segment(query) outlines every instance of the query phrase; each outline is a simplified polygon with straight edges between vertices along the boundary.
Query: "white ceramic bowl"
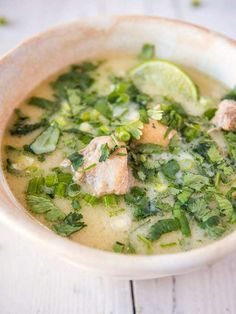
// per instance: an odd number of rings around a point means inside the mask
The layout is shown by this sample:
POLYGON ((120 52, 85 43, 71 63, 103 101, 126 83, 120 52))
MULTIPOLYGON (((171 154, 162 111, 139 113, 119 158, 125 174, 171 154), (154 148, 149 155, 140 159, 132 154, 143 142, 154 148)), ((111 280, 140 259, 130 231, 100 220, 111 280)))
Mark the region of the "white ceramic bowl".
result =
MULTIPOLYGON (((143 43, 149 42, 155 44, 159 57, 193 66, 224 82, 227 86, 232 87, 236 84, 236 46, 235 42, 211 31, 181 22, 155 17, 127 16, 125 17, 117 17, 87 18, 83 21, 75 22, 57 27, 47 31, 28 40, 9 53, 0 60, 0 142, 2 139, 3 131, 9 117, 14 109, 39 83, 50 75, 66 66, 84 59, 92 58, 109 51, 128 52, 137 53, 143 43)), ((58 236, 31 217, 14 198, 8 187, 4 178, 2 169, 0 169, 0 220, 31 240, 36 245, 42 246, 46 253, 52 252, 74 265, 91 271, 100 275, 107 275, 120 278, 135 279, 152 278, 184 273, 210 263, 233 251, 236 245, 236 232, 210 245, 187 252, 172 254, 148 256, 122 255, 90 248, 58 236)))

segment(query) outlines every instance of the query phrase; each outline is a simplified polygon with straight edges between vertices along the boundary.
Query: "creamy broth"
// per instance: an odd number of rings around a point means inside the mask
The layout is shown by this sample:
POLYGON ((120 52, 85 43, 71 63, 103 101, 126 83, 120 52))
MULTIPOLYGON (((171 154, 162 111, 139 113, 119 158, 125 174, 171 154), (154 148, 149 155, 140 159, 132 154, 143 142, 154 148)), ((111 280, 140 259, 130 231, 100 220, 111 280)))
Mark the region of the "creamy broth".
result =
MULTIPOLYGON (((80 200, 81 208, 79 211, 83 214, 83 220, 87 226, 81 230, 69 236, 70 239, 84 245, 105 250, 112 251, 113 246, 116 241, 123 243, 131 243, 137 254, 143 254, 154 253, 158 254, 171 253, 196 248, 214 241, 214 238, 209 237, 204 229, 200 228, 191 218, 189 221, 191 229, 191 237, 184 237, 180 230, 163 234, 159 240, 153 242, 151 250, 148 246, 138 235, 146 236, 151 225, 160 219, 170 217, 169 213, 163 213, 148 217, 140 221, 134 221, 132 214, 132 209, 121 197, 117 209, 111 208, 105 208, 103 203, 94 206, 87 204, 84 200, 80 200), (114 214, 114 211, 122 208, 122 212, 114 214)), ((137 64, 137 58, 133 56, 115 55, 115 54, 101 58, 107 60, 95 71, 94 76, 97 79, 92 88, 96 90, 102 95, 109 94, 113 89, 113 85, 109 78, 111 74, 118 76, 124 76, 130 68, 137 64)), ((182 66, 188 74, 198 86, 201 95, 211 98, 213 107, 218 103, 227 90, 220 82, 194 69, 182 66)), ((38 220, 50 228, 53 225, 45 219, 43 215, 32 213, 25 199, 29 176, 17 176, 5 171, 5 175, 10 188, 13 194, 24 207, 38 220)), ((43 175, 51 173, 51 169, 60 165, 62 161, 66 158, 71 151, 64 148, 63 139, 61 137, 55 151, 47 155, 44 162, 38 161, 37 156, 31 155, 28 157, 33 159, 33 166, 41 168, 43 175)), ((42 131, 42 129, 37 130, 25 136, 17 137, 9 135, 9 130, 16 118, 14 114, 9 122, 4 136, 3 149, 3 157, 4 163, 8 157, 4 146, 9 145, 16 147, 21 147, 32 142, 42 131)), ((48 83, 58 78, 59 73, 45 81, 32 92, 32 96, 44 97, 51 100, 54 94, 48 83)), ((35 123, 44 111, 34 106, 29 106, 26 101, 18 105, 25 115, 30 116, 30 122, 35 123)), ((55 197, 53 201, 62 211, 68 214, 71 210, 71 200, 63 198, 55 197)), ((203 102, 197 110, 190 111, 192 106, 188 106, 188 113, 193 114, 202 114, 207 108, 203 102)), ((230 227, 225 234, 232 228, 230 227)))

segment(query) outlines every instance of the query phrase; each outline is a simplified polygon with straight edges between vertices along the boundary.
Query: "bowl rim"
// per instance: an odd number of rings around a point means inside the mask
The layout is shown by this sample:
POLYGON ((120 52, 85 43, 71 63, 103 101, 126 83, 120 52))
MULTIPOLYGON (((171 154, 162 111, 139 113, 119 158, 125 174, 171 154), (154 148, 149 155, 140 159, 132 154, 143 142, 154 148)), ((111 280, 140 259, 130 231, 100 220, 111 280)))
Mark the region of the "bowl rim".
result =
MULTIPOLYGON (((86 246, 57 235, 37 221, 32 221, 31 224, 36 222, 42 231, 44 237, 39 237, 37 234, 26 228, 24 222, 20 222, 9 213, 7 207, 1 204, 0 217, 0 222, 3 222, 11 228, 13 228, 32 241, 36 241, 41 245, 48 248, 61 258, 77 266, 82 266, 79 261, 83 255, 85 256, 84 263, 86 260, 86 256, 91 258, 90 263, 93 258, 98 258, 100 262, 99 268, 102 268, 102 262, 112 267, 116 265, 123 265, 118 276, 128 278, 133 276, 123 275, 121 271, 126 269, 132 265, 136 270, 145 271, 145 269, 151 269, 153 274, 141 274, 139 278, 153 278, 155 272, 156 266, 167 263, 164 271, 159 270, 165 275, 171 274, 171 269, 177 267, 181 273, 190 266, 191 270, 220 258, 235 250, 234 246, 236 242, 236 230, 222 238, 204 246, 187 251, 174 253, 150 255, 145 255, 119 254, 112 252, 86 246), (72 255, 68 254, 69 251, 72 255)), ((217 37, 233 46, 236 53, 236 40, 229 38, 224 35, 201 26, 175 19, 154 16, 136 15, 120 15, 116 16, 100 16, 83 18, 54 26, 47 29, 27 39, 22 41, 14 48, 5 53, 0 59, 0 67, 10 57, 14 56, 18 51, 36 41, 40 41, 45 36, 51 36, 58 31, 63 28, 75 25, 86 27, 90 27, 89 21, 93 21, 92 27, 96 27, 96 23, 102 20, 108 20, 114 23, 133 20, 135 21, 142 20, 144 21, 151 20, 162 23, 175 24, 182 27, 191 28, 196 30, 203 34, 211 34, 215 37, 217 37)), ((94 265, 88 265, 83 268, 94 270, 94 265)), ((4 175, 2 164, 0 174, 4 175)), ((106 275, 106 271, 101 270, 102 275, 106 275)), ((7 184, 10 194, 14 196, 7 184)), ((5 182, 7 185, 5 175, 4 177, 5 182)), ((21 206, 22 210, 25 207, 21 206)))

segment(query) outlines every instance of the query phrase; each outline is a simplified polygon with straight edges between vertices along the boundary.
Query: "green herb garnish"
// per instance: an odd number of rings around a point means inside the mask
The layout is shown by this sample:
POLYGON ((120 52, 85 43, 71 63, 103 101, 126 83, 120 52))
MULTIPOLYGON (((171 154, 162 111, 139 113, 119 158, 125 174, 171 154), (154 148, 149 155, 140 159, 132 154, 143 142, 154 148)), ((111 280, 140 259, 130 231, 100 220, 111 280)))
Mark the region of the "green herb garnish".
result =
POLYGON ((86 225, 82 220, 83 217, 82 214, 76 212, 70 213, 64 218, 65 219, 61 222, 53 225, 52 228, 56 233, 62 236, 69 236, 74 233, 82 229, 87 226, 86 225))
POLYGON ((101 155, 99 159, 99 162, 103 162, 106 161, 107 157, 108 159, 110 155, 110 150, 108 144, 106 143, 107 144, 102 144, 101 149, 101 155))
POLYGON ((68 158, 71 162, 74 169, 74 170, 78 170, 83 164, 84 163, 84 159, 83 155, 76 152, 68 156, 68 158))

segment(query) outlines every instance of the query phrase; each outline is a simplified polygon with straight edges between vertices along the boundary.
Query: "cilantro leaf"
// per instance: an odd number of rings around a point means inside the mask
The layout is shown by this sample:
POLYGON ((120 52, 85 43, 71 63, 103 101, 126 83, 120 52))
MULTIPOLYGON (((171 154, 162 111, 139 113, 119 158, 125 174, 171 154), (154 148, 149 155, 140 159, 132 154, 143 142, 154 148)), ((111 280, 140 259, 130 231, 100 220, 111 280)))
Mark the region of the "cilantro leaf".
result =
POLYGON ((113 114, 110 106, 109 103, 105 97, 103 97, 99 99, 98 100, 95 105, 94 108, 99 112, 105 117, 110 120, 111 119, 113 114))
POLYGON ((47 125, 48 123, 48 121, 46 119, 42 119, 41 121, 31 124, 29 124, 25 123, 29 120, 29 117, 23 114, 20 109, 16 109, 15 112, 17 118, 15 122, 10 130, 10 134, 13 136, 23 136, 28 134, 38 129, 47 125))
POLYGON ((217 163, 221 162, 223 159, 223 158, 220 153, 216 146, 212 145, 207 152, 208 156, 210 160, 211 161, 217 163))
POLYGON ((131 205, 134 209, 134 210, 133 214, 135 219, 139 220, 156 214, 156 209, 153 205, 153 204, 149 202, 148 198, 146 195, 146 193, 142 188, 138 187, 133 187, 130 192, 130 193, 125 194, 124 198, 127 204, 131 205))
POLYGON ((224 214, 229 222, 232 218, 234 213, 234 211, 233 207, 230 201, 225 197, 221 195, 217 195, 216 193, 215 197, 218 204, 221 212, 224 214))
POLYGON ((214 116, 217 110, 216 108, 211 108, 207 110, 203 113, 203 116, 207 118, 209 120, 211 120, 214 116))
POLYGON ((205 222, 211 217, 215 216, 219 216, 219 211, 216 209, 214 210, 209 207, 207 202, 203 198, 199 198, 195 200, 190 201, 188 205, 188 209, 194 216, 199 222, 205 222))
POLYGON ((148 60, 154 58, 155 54, 155 46, 153 44, 149 44, 147 43, 145 44, 144 44, 141 51, 138 56, 139 59, 143 61, 146 60, 148 60))
POLYGON ((226 228, 224 224, 220 218, 219 216, 213 216, 211 217, 201 225, 204 229, 206 229, 208 233, 211 237, 216 238, 222 235, 226 230, 226 228))
POLYGON ((58 98, 63 99, 67 97, 67 90, 69 89, 73 89, 77 88, 83 91, 87 90, 94 82, 94 80, 90 74, 91 71, 93 71, 91 68, 85 67, 84 68, 83 64, 76 66, 77 65, 72 66, 70 70, 68 72, 64 73, 58 77, 56 81, 52 82, 51 85, 58 98))
POLYGON ((26 198, 27 202, 30 207, 32 212, 39 214, 47 213, 46 214, 46 219, 49 221, 57 221, 63 219, 65 216, 65 214, 53 203, 51 199, 45 196, 41 195, 27 195, 26 198))
POLYGON ((106 143, 107 144, 102 144, 101 149, 101 155, 99 159, 99 162, 103 162, 106 161, 107 157, 108 159, 110 155, 110 150, 108 144, 106 143))
POLYGON ((190 173, 188 173, 184 175, 183 182, 184 186, 186 186, 193 189, 197 191, 201 191, 201 189, 205 186, 209 185, 209 178, 204 176, 190 173))
POLYGON ((170 179, 174 179, 174 178, 176 174, 180 169, 178 162, 176 160, 172 159, 173 160, 170 160, 165 164, 161 167, 161 170, 166 177, 170 179))
POLYGON ((28 100, 28 104, 31 105, 38 107, 42 109, 51 110, 51 109, 55 104, 55 102, 44 98, 38 97, 32 97, 28 100))
POLYGON ((84 162, 84 158, 82 154, 80 154, 77 152, 76 152, 72 154, 67 157, 71 162, 74 169, 74 170, 78 170, 78 168, 82 166, 84 162))
POLYGON ((74 233, 78 231, 79 231, 85 227, 86 227, 86 224, 82 221, 80 220, 83 218, 82 214, 81 214, 77 212, 71 212, 73 213, 69 213, 64 219, 64 220, 57 224, 54 224, 52 227, 53 231, 62 236, 69 236, 74 233))
POLYGON ((71 109, 73 115, 75 115, 79 114, 84 107, 85 106, 81 105, 81 95, 79 90, 77 89, 68 89, 67 91, 67 95, 68 101, 70 105, 71 109))

